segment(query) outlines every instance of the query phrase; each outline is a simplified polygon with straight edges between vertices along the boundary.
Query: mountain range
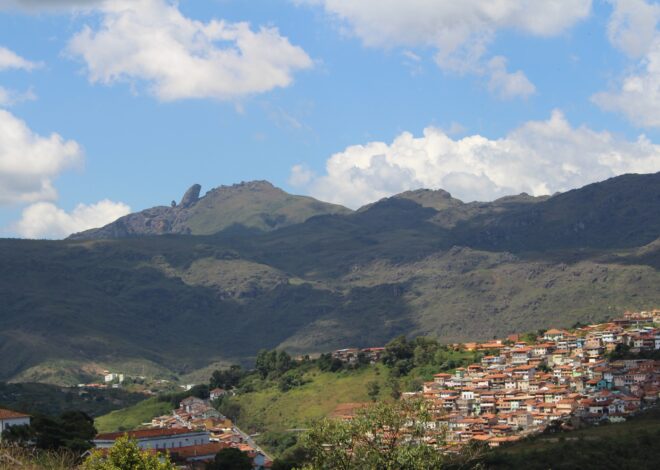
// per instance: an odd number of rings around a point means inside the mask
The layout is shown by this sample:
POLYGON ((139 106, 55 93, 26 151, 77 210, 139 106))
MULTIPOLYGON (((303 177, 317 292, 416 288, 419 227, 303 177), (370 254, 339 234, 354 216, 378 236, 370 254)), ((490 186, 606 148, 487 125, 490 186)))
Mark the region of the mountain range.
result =
POLYGON ((381 345, 399 334, 435 336, 444 341, 475 340, 541 328, 607 319, 626 310, 660 306, 660 178, 660 174, 624 175, 550 197, 510 196, 491 202, 464 203, 442 190, 415 190, 380 200, 354 211, 307 197, 291 195, 261 180, 213 189, 200 198, 200 187, 194 184, 179 202, 131 214, 103 227, 80 233, 62 241, 0 240, 0 380, 72 383, 105 366, 162 375, 204 373, 212 365, 251 361, 259 349, 279 347, 294 353, 325 351, 340 347, 381 345))

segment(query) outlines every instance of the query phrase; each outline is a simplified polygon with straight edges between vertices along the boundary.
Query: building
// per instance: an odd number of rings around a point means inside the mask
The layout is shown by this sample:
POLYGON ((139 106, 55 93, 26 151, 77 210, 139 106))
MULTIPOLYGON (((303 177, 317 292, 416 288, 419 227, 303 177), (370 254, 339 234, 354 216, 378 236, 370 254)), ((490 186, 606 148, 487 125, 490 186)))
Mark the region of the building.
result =
POLYGON ((2 433, 7 429, 13 426, 30 425, 31 423, 31 418, 29 415, 17 412, 10 410, 0 408, 0 441, 2 433))
POLYGON ((185 428, 173 428, 165 429, 148 429, 124 432, 107 433, 97 435, 93 442, 96 448, 104 449, 112 447, 117 439, 125 435, 136 440, 139 447, 144 450, 150 449, 159 450, 168 450, 209 444, 210 440, 209 432, 205 430, 192 430, 185 428))

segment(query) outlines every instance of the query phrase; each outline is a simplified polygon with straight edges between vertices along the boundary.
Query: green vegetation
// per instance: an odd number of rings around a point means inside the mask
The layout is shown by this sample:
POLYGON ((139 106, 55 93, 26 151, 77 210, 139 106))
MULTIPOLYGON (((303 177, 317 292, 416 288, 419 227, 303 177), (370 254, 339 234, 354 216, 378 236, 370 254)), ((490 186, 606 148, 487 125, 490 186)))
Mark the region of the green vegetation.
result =
POLYGON ((81 411, 93 417, 103 415, 112 411, 129 407, 145 399, 144 394, 127 392, 121 389, 85 390, 74 388, 64 388, 46 384, 34 383, 0 383, 0 407, 21 411, 26 413, 56 416, 68 411, 81 411))
POLYGON ((84 470, 175 470, 175 466, 171 463, 167 454, 154 454, 148 451, 144 451, 139 448, 136 441, 125 436, 119 438, 106 454, 99 450, 94 452, 84 462, 82 468, 84 470))
MULTIPOLYGON (((312 200, 292 199, 260 185, 238 188, 224 199, 204 198, 198 204, 210 204, 203 220, 225 224, 227 211, 260 220, 268 230, 227 227, 197 227, 208 236, 161 236, 103 240, 36 241, 0 239, 0 297, 4 314, 0 317, 0 357, 12 360, 0 360, 0 379, 36 380, 70 384, 79 379, 90 364, 126 364, 139 371, 142 366, 165 378, 187 374, 215 363, 249 365, 260 348, 287 350, 290 354, 324 352, 345 347, 380 346, 400 335, 437 337, 444 342, 487 339, 512 333, 604 320, 629 309, 645 309, 660 306, 660 212, 660 174, 623 176, 550 198, 513 197, 487 203, 463 203, 442 192, 411 192, 377 202, 357 212, 316 210, 312 200), (295 221, 287 214, 300 211, 299 203, 311 208, 295 221)), ((300 376, 283 378, 282 388, 300 386, 300 376)))
POLYGON ((444 458, 428 441, 432 439, 442 443, 443 436, 429 427, 430 417, 422 401, 403 400, 390 404, 381 403, 373 405, 358 412, 352 420, 348 421, 325 419, 315 423, 303 437, 300 445, 306 452, 306 458, 302 465, 304 469, 386 470, 433 470, 443 468, 444 458))
POLYGON ((247 454, 235 448, 225 448, 218 452, 215 457, 214 461, 206 465, 206 470, 252 470, 253 467, 252 460, 247 454))
POLYGON ((488 454, 481 460, 488 469, 516 469, 545 470, 549 468, 560 470, 571 469, 599 470, 632 468, 639 469, 655 469, 660 458, 660 410, 653 409, 624 423, 603 425, 596 427, 591 427, 571 432, 538 436, 488 454))
POLYGON ((29 445, 41 450, 60 450, 65 449, 79 455, 92 448, 92 441, 97 432, 94 426, 93 419, 81 412, 66 412, 56 418, 41 416, 34 416, 30 425, 13 426, 4 430, 1 437, 3 442, 26 446, 29 445))
POLYGON ((386 380, 387 372, 382 366, 374 366, 351 371, 345 370, 338 372, 322 372, 315 367, 303 373, 304 385, 283 392, 275 383, 265 386, 261 389, 245 393, 240 393, 235 397, 227 399, 223 406, 237 405, 240 410, 237 421, 238 426, 249 432, 280 431, 307 427, 312 421, 326 416, 332 412, 338 404, 352 402, 365 402, 370 400, 365 384, 369 382, 377 382, 382 390, 387 388, 386 380))
POLYGON ((99 432, 107 432, 129 430, 134 429, 149 421, 156 416, 167 414, 174 408, 170 401, 164 401, 154 397, 140 402, 133 406, 124 409, 111 412, 96 419, 95 424, 99 432))

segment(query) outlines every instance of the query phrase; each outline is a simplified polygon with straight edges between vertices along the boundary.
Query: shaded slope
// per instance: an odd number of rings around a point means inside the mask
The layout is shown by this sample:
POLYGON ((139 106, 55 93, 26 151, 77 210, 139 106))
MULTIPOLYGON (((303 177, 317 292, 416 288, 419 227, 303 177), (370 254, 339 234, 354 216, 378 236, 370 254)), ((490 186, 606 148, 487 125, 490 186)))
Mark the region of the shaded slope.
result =
POLYGON ((72 361, 110 364, 140 361, 175 372, 187 372, 216 361, 250 360, 259 349, 283 346, 294 352, 324 351, 340 347, 381 345, 398 334, 431 334, 448 341, 486 338, 550 326, 570 326, 577 321, 604 320, 625 310, 660 306, 659 175, 628 175, 550 198, 532 198, 523 195, 487 203, 462 204, 440 191, 408 193, 377 202, 354 213, 313 216, 302 223, 266 232, 235 224, 211 236, 133 237, 119 240, 43 242, 19 240, 0 240, 0 379, 14 377, 47 361, 72 361), (584 228, 568 230, 580 220, 584 228))

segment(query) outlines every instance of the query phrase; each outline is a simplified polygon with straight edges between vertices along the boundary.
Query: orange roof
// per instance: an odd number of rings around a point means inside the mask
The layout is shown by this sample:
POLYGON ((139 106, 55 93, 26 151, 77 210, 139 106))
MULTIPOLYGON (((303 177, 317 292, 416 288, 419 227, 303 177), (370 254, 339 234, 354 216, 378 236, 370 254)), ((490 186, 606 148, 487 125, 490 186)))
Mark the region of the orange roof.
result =
POLYGON ((5 409, 0 409, 0 420, 17 419, 30 417, 29 415, 5 409))
POLYGON ((207 444, 181 447, 169 450, 170 454, 177 455, 182 458, 199 457, 209 456, 213 457, 222 449, 227 447, 227 444, 223 443, 209 443, 207 444))

